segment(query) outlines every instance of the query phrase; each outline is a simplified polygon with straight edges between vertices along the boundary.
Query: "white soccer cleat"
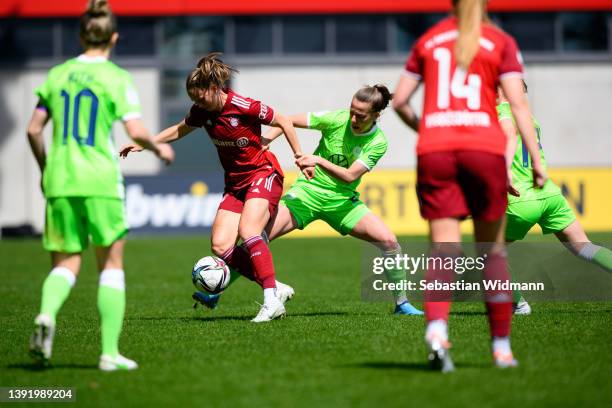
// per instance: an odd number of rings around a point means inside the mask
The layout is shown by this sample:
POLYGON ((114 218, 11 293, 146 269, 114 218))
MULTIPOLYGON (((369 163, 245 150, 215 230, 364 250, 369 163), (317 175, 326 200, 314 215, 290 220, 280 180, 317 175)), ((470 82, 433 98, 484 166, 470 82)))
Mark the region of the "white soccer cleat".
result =
POLYGON ((433 335, 426 337, 426 341, 428 350, 428 358, 430 366, 433 370, 440 371, 443 373, 448 373, 455 370, 454 364, 451 358, 449 350, 451 346, 451 344, 440 336, 433 335))
POLYGON ((268 322, 278 318, 281 318, 285 316, 286 312, 284 305, 279 301, 272 304, 273 305, 267 304, 262 305, 260 310, 256 317, 250 321, 256 323, 268 322))
POLYGON ((276 281, 276 295, 277 297, 283 305, 285 305, 287 301, 291 300, 295 294, 295 293, 294 289, 290 286, 285 284, 278 281, 276 281))
POLYGON ((100 358, 99 369, 105 371, 118 371, 122 370, 125 371, 134 370, 138 368, 138 364, 134 361, 127 358, 119 354, 114 358, 109 355, 102 355, 100 358))
POLYGON ((39 314, 35 319, 35 328, 30 340, 29 354, 34 359, 37 364, 47 365, 51 357, 52 351, 53 340, 55 332, 55 324, 50 316, 45 314, 39 314))
POLYGON ((513 356, 512 352, 507 353, 497 352, 493 352, 493 356, 496 367, 503 369, 507 368, 518 367, 518 362, 513 356))
POLYGON ((532 311, 531 307, 527 301, 521 296, 521 297, 516 306, 514 310, 514 315, 530 315, 532 311))

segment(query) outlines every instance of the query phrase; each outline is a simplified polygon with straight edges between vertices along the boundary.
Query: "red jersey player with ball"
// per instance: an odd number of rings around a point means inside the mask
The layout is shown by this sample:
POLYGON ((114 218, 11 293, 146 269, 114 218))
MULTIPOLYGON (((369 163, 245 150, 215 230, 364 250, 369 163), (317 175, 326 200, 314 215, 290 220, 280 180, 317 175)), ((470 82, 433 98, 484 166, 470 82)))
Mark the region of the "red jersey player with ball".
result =
MULTIPOLYGON (((534 183, 541 187, 547 178, 540 162, 535 132, 526 100, 522 95, 522 63, 515 39, 487 21, 485 0, 453 0, 454 14, 438 23, 417 40, 395 92, 393 105, 402 120, 420 134, 417 146, 417 186, 422 216, 429 221, 432 256, 461 257, 459 221, 471 215, 474 221, 475 238, 479 254, 485 257, 484 280, 509 281, 504 240, 507 179, 507 167, 505 162, 506 138, 498 123, 496 115, 496 86, 500 84, 508 98, 525 144, 533 160, 534 183), (409 103, 421 81, 425 82, 423 118, 419 120, 409 103)), ((450 358, 447 326, 451 294, 448 290, 425 290, 425 310, 427 325, 425 337, 432 367, 449 372, 455 368, 450 358)), ((509 367, 518 364, 513 356, 509 340, 512 312, 512 299, 510 291, 501 289, 486 290, 485 297, 491 331, 494 362, 499 367, 509 367)), ((444 268, 436 269, 435 261, 426 276, 427 282, 450 283, 453 279, 453 271, 444 268)))
MULTIPOLYGON (((262 286, 264 293, 264 304, 253 322, 266 322, 285 315, 284 301, 293 295, 293 289, 276 281, 271 251, 261 235, 268 221, 275 216, 283 188, 283 175, 280 165, 272 152, 261 148, 261 124, 282 128, 297 160, 302 155, 292 122, 287 118, 259 101, 239 95, 225 85, 236 70, 219 59, 219 53, 211 53, 199 61, 197 67, 187 77, 186 86, 187 92, 193 104, 183 121, 164 130, 155 137, 156 142, 174 142, 198 128, 204 128, 217 150, 225 175, 225 190, 212 227, 211 241, 213 253, 221 258, 231 267, 241 272, 252 271, 253 276, 246 276, 262 286), (241 248, 235 245, 240 237, 244 243, 241 248)), ((120 151, 124 158, 131 151, 142 150, 135 145, 127 145, 120 151)))

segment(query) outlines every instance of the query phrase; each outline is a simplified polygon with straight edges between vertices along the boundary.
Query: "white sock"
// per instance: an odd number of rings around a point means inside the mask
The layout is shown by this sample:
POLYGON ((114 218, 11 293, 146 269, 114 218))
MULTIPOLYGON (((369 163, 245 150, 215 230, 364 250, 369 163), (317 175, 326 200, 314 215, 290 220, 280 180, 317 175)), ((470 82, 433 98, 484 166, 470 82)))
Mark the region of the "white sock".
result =
POLYGON ((264 291, 264 304, 267 305, 279 302, 278 298, 276 296, 276 288, 265 288, 264 291))
POLYGON ((396 297, 396 305, 400 305, 408 301, 407 296, 404 294, 403 294, 396 297))
POLYGON ((493 337, 492 344, 493 352, 496 353, 506 354, 510 354, 512 353, 510 345, 510 338, 508 337, 493 337))
POLYGON ((426 339, 438 337, 445 341, 449 340, 448 339, 448 329, 447 322, 443 320, 439 319, 435 320, 429 322, 426 329, 425 337, 426 339))

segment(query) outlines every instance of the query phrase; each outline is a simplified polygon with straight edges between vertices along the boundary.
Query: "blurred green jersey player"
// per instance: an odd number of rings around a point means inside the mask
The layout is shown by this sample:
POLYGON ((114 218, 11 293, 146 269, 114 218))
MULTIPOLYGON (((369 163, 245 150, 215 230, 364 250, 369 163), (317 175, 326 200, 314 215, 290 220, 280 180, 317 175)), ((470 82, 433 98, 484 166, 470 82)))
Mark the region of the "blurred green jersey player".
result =
POLYGON ((29 143, 43 176, 42 189, 47 202, 43 245, 51 254, 53 268, 43 284, 40 313, 35 319, 35 329, 30 341, 30 353, 36 362, 47 365, 51 356, 57 314, 70 293, 81 267, 81 255, 91 240, 95 248, 100 279, 98 302, 101 320, 102 353, 98 367, 107 371, 136 369, 138 364, 118 354, 118 346, 125 306, 125 283, 123 267, 123 248, 127 227, 123 206, 124 190, 115 147, 111 135, 112 123, 122 119, 129 137, 167 161, 172 161, 173 153, 169 146, 152 144, 146 129, 140 120, 140 103, 129 73, 107 60, 118 38, 115 19, 105 0, 95 0, 90 2, 80 21, 80 40, 84 50, 83 54, 52 68, 45 83, 35 90, 39 101, 28 126, 29 143), (50 118, 53 124, 53 136, 48 155, 45 151, 42 130, 50 118))
MULTIPOLYGON (((515 120, 510 110, 510 106, 502 91, 498 88, 498 98, 499 102, 497 109, 499 122, 508 138, 507 162, 510 166, 509 174, 511 178, 508 197, 506 237, 507 243, 523 239, 530 229, 536 224, 540 225, 544 234, 554 233, 561 242, 573 253, 577 256, 598 265, 608 271, 612 271, 612 250, 591 243, 560 189, 550 178, 541 189, 534 188, 530 157, 523 145, 518 133, 515 120)), ((515 292, 515 300, 518 304, 516 314, 529 314, 531 310, 530 306, 521 298, 520 293, 515 292)), ((542 132, 539 122, 533 117, 533 122, 538 138, 542 165, 547 168, 541 141, 542 132)), ((524 84, 525 95, 528 85, 524 84)))
MULTIPOLYGON (((402 252, 394 234, 359 198, 357 188, 363 175, 374 168, 387 149, 388 143, 377 122, 381 111, 386 108, 391 98, 390 91, 383 85, 361 87, 353 96, 350 108, 326 112, 312 112, 290 116, 295 127, 317 130, 322 133, 318 146, 312 155, 306 155, 298 159, 299 166, 306 166, 311 170, 310 179, 302 174, 283 197, 276 218, 268 226, 267 231, 270 241, 297 229, 303 229, 314 220, 322 220, 342 235, 350 235, 372 243, 380 249, 383 257, 394 257, 402 252)), ((423 313, 409 303, 405 291, 393 291, 395 302, 395 313, 405 315, 419 315, 423 313)), ((405 271, 398 269, 386 269, 387 281, 398 282, 406 279, 405 271)), ((208 307, 214 307, 218 298, 194 294, 194 299, 208 307)), ((282 134, 280 130, 272 128, 263 137, 266 145, 282 134)), ((244 270, 239 273, 248 275, 244 270)))

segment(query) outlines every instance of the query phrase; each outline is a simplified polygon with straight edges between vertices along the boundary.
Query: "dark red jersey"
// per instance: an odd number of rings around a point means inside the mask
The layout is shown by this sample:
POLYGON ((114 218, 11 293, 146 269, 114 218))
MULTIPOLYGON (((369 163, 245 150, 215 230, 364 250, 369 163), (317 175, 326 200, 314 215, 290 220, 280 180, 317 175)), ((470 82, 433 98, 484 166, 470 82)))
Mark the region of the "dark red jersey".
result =
POLYGON ((498 28, 488 23, 482 24, 479 50, 467 71, 457 66, 454 57, 454 47, 458 34, 456 17, 449 17, 436 24, 418 39, 405 66, 405 74, 424 81, 425 88, 423 113, 419 129, 419 139, 417 145, 417 154, 456 150, 476 150, 503 155, 505 151, 506 138, 498 123, 496 109, 496 90, 500 80, 505 76, 522 76, 523 71, 522 60, 514 39, 498 28))
POLYGON ((194 104, 185 118, 186 125, 193 127, 203 127, 217 149, 221 164, 225 172, 225 191, 238 191, 250 185, 257 175, 268 174, 277 172, 282 176, 282 170, 274 154, 268 151, 263 152, 261 142, 261 124, 268 125, 274 120, 274 109, 256 100, 240 96, 228 88, 226 101, 221 112, 210 112, 194 104))

